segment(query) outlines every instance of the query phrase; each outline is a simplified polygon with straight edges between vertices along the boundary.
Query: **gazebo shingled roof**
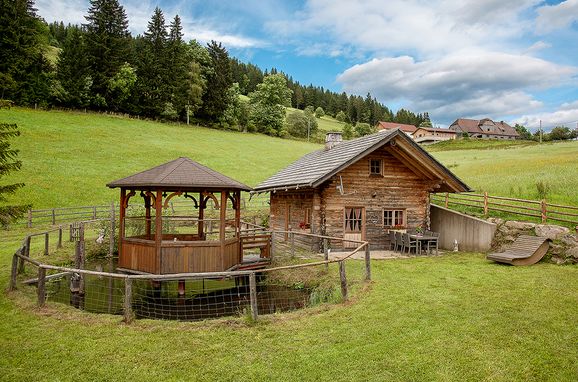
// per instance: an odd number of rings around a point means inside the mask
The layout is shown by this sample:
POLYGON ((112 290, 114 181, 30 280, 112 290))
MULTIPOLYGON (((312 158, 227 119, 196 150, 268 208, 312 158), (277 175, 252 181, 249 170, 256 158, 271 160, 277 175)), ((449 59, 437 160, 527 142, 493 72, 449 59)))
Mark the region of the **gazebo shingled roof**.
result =
POLYGON ((217 172, 190 159, 185 157, 181 157, 177 159, 158 166, 118 180, 108 183, 107 186, 111 188, 149 188, 153 189, 160 188, 167 191, 180 189, 184 191, 186 189, 230 189, 248 191, 252 189, 246 185, 217 172))

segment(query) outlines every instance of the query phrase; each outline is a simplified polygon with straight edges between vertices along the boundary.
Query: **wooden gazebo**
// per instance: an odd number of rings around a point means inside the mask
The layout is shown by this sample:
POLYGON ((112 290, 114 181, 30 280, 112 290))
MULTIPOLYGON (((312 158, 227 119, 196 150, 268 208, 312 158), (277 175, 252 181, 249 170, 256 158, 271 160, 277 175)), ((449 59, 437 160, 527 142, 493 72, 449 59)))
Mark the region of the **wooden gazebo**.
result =
POLYGON ((168 274, 194 272, 211 272, 228 270, 242 263, 242 252, 240 240, 240 191, 251 191, 250 187, 217 172, 188 158, 182 157, 175 160, 136 174, 112 182, 106 185, 111 188, 120 188, 119 256, 118 269, 135 273, 168 274), (188 201, 190 213, 171 214, 170 204, 176 196, 188 201), (128 202, 140 197, 142 202, 135 211, 127 214, 128 202), (207 212, 215 213, 218 209, 218 215, 213 219, 206 218, 207 212), (212 209, 206 212, 207 206, 212 204, 212 209), (211 232, 205 231, 210 223, 211 232))

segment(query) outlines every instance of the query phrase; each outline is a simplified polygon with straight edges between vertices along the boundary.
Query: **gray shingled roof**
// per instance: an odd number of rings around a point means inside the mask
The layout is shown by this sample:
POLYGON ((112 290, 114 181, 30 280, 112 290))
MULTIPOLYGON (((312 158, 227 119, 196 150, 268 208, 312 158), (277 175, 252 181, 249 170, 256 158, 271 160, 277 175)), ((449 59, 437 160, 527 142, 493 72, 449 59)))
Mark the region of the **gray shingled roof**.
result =
POLYGON ((250 191, 251 188, 239 182, 185 157, 182 157, 177 159, 147 170, 109 183, 107 186, 111 188, 123 187, 124 188, 145 188, 174 189, 230 189, 250 191))
POLYGON ((398 129, 382 130, 377 133, 353 140, 347 141, 343 141, 329 150, 323 149, 307 154, 287 167, 261 183, 255 187, 255 191, 266 190, 276 188, 281 189, 285 187, 294 187, 298 185, 305 187, 316 187, 321 183, 326 180, 328 174, 332 174, 336 172, 353 159, 375 146, 380 146, 394 136, 398 129))
POLYGON ((256 186, 254 190, 258 192, 264 192, 277 189, 294 188, 298 186, 300 188, 317 187, 337 173, 351 164, 377 149, 392 139, 397 136, 404 138, 421 152, 450 177, 454 178, 463 188, 465 192, 470 188, 404 133, 398 129, 391 130, 382 130, 374 134, 341 143, 328 150, 323 149, 307 154, 256 186))

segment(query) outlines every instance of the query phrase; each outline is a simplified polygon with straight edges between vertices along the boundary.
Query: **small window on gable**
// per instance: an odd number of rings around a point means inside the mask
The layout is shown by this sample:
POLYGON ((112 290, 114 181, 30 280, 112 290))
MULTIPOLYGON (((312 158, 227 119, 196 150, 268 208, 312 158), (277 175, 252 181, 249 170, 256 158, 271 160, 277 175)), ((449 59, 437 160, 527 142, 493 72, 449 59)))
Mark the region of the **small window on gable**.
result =
POLYGON ((384 219, 383 220, 383 226, 387 228, 393 228, 398 227, 400 228, 405 226, 405 210, 385 209, 383 215, 384 219))
POLYGON ((382 175, 382 161, 379 159, 371 159, 370 162, 370 175, 382 175))

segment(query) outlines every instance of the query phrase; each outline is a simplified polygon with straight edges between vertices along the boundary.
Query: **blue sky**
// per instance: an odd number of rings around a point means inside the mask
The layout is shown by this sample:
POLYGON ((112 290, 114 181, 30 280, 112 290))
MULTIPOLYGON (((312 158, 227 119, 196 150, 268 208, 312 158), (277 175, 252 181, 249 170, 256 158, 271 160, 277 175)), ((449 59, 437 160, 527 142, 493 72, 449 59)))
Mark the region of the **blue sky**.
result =
MULTIPOLYGON (((178 13, 183 20, 185 37, 205 42, 213 39, 223 42, 232 55, 266 69, 274 67, 291 75, 301 83, 318 85, 332 90, 364 95, 369 92, 394 110, 404 107, 416 112, 428 112, 436 125, 445 126, 457 118, 489 118, 522 123, 534 130, 538 127, 540 119, 547 129, 562 123, 575 128, 578 122, 578 0, 554 1, 519 0, 311 0, 301 1, 263 0, 229 1, 119 0, 127 12, 131 31, 136 34, 143 32, 155 7, 160 6, 168 21, 178 13)), ((89 0, 36 0, 37 12, 48 21, 61 20, 74 23, 83 23, 89 0)))

